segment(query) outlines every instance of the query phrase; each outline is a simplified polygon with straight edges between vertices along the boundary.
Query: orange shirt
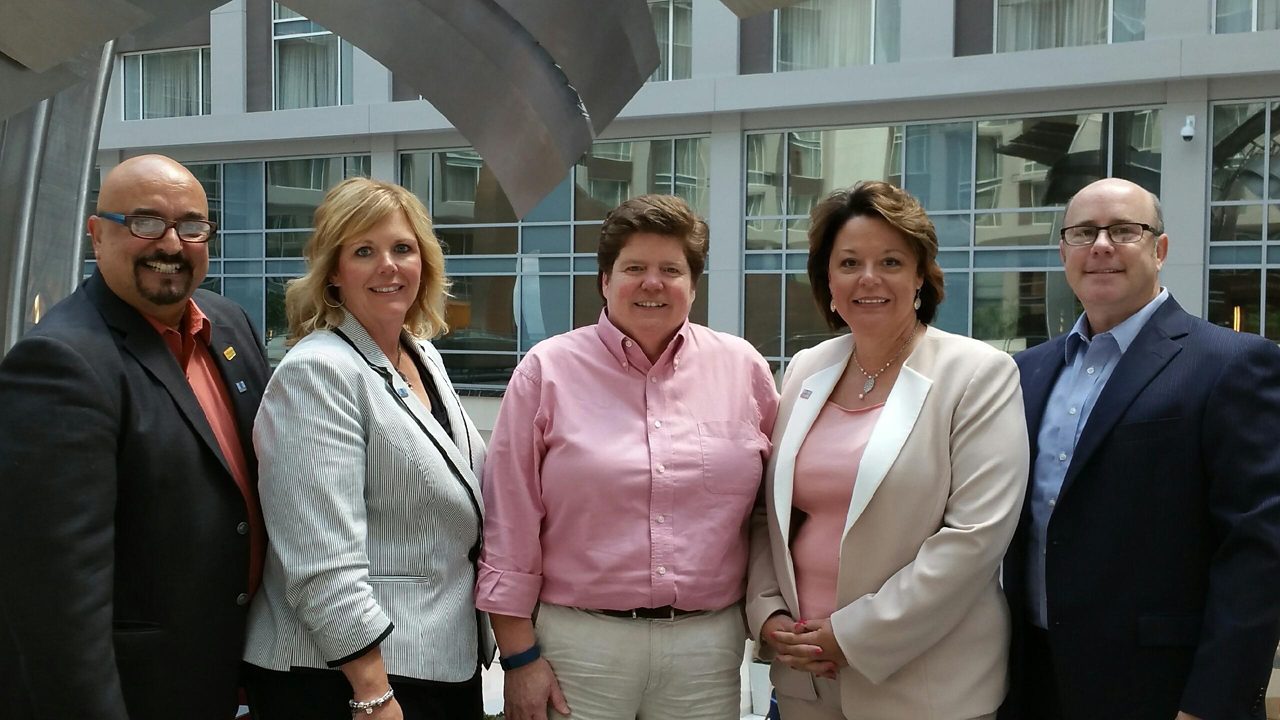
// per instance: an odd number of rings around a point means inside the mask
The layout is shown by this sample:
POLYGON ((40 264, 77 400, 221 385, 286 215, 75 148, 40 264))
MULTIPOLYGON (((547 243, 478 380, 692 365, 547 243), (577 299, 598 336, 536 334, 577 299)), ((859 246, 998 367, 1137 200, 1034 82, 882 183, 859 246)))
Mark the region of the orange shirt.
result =
POLYGON ((266 544, 266 533, 256 489, 253 483, 227 388, 209 352, 212 324, 193 301, 189 299, 181 330, 166 326, 149 317, 144 316, 160 335, 175 357, 202 409, 246 505, 251 554, 250 558, 249 593, 253 594, 260 584, 266 544))

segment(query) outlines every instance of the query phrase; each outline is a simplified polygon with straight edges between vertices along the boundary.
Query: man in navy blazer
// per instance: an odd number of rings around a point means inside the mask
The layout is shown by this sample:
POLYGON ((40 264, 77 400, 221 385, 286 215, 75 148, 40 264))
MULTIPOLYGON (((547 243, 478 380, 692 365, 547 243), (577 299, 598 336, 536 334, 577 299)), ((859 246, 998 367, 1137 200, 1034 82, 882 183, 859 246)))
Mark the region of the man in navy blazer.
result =
POLYGON ((1187 314, 1159 283, 1168 245, 1157 198, 1128 180, 1104 179, 1085 187, 1068 203, 1060 247, 1066 278, 1085 310, 1071 332, 1018 355, 1031 445, 1032 477, 1020 524, 1004 563, 1004 583, 1012 614, 1011 690, 999 716, 1005 720, 1109 719, 1142 720, 1240 720, 1264 717, 1263 698, 1280 632, 1280 356, 1277 345, 1256 335, 1232 332, 1187 314))
POLYGON ((204 190, 186 169, 166 157, 144 156, 120 163, 104 180, 96 214, 88 221, 99 270, 11 349, 0 366, 0 584, 0 717, 104 720, 230 720, 236 711, 238 678, 248 603, 266 544, 256 497, 256 464, 249 432, 269 373, 264 353, 244 311, 231 301, 197 288, 206 275, 211 227, 204 190))

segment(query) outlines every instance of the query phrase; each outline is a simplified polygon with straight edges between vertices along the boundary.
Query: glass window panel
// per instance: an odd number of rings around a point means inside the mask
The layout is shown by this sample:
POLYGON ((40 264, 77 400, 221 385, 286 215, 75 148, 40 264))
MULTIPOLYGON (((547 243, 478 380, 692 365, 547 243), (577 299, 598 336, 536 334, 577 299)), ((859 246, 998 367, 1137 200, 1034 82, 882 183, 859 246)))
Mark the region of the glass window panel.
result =
MULTIPOLYGON (((524 274, 519 277, 518 287, 520 302, 521 323, 519 328, 521 349, 526 351, 539 341, 571 329, 571 277, 566 275, 524 274)), ((534 265, 533 270, 539 269, 534 265)))
POLYGON ((905 189, 916 197, 927 211, 954 210, 965 210, 971 207, 971 192, 970 171, 973 148, 973 124, 968 122, 909 126, 905 130, 906 144, 906 180, 905 189))
MULTIPOLYGON (((265 257, 298 258, 304 257, 305 246, 313 233, 307 231, 301 232, 273 232, 266 235, 265 244, 266 248, 265 257)), ((260 247, 259 252, 263 252, 260 247)))
POLYGON ((1280 205, 1269 205, 1267 209, 1268 218, 1267 223, 1268 228, 1267 233, 1268 239, 1272 242, 1280 242, 1280 205))
POLYGON ((1266 105, 1262 103, 1222 105, 1213 107, 1212 190, 1211 199, 1217 201, 1261 199, 1264 192, 1263 182, 1266 150, 1265 128, 1266 120, 1266 105))
POLYGON ((359 176, 360 177, 371 177, 371 157, 368 155, 357 155, 343 157, 344 165, 344 172, 343 179, 359 176))
POLYGON ((265 272, 269 275, 289 275, 291 276, 304 274, 307 270, 305 261, 298 259, 270 260, 265 261, 265 272))
POLYGON ((788 204, 785 212, 790 215, 808 215, 814 205, 834 190, 848 187, 861 180, 886 180, 900 172, 895 157, 895 137, 901 128, 891 127, 871 127, 834 130, 793 132, 788 134, 789 180, 788 204))
POLYGON ((215 163, 210 164, 188 164, 184 166, 197 178, 206 194, 209 208, 209 219, 222 227, 222 188, 219 179, 219 165, 215 163))
POLYGON ((1222 34, 1229 33, 1248 32, 1252 30, 1253 12, 1251 0, 1216 0, 1215 15, 1215 32, 1222 34))
POLYGON ((486 354, 442 353, 446 370, 452 383, 457 386, 475 385, 488 387, 505 388, 518 362, 518 356, 514 354, 486 354))
POLYGON ((746 216, 777 215, 782 214, 784 158, 783 134, 779 133, 746 135, 746 216))
POLYGON ((689 79, 692 75, 692 0, 674 0, 673 8, 670 62, 672 80, 689 79))
POLYGON ((1280 103, 1273 102, 1271 106, 1270 118, 1271 138, 1271 144, 1270 155, 1266 164, 1265 178, 1268 197, 1273 200, 1280 199, 1280 103))
POLYGON ((141 118, 142 97, 141 56, 134 54, 123 56, 124 70, 124 90, 123 95, 125 120, 135 120, 141 118))
POLYGON ((247 314, 254 327, 259 328, 265 327, 264 316, 264 301, 265 289, 260 270, 257 277, 226 277, 223 281, 223 295, 240 304, 247 314))
POLYGON ((781 320, 782 315, 781 274, 749 274, 744 276, 744 304, 743 311, 745 339, 766 357, 780 357, 782 353, 781 320))
POLYGON ((785 255, 781 253, 748 253, 744 259, 744 268, 749 271, 779 271, 783 269, 784 265, 783 260, 785 255))
POLYGON ((433 208, 435 221, 440 224, 461 223, 512 223, 517 220, 514 211, 492 172, 483 162, 479 154, 470 149, 435 153, 434 171, 432 184, 434 201, 433 208))
POLYGON ((283 229, 308 228, 312 226, 314 211, 328 190, 344 178, 344 157, 272 161, 266 162, 267 202, 267 229, 283 229))
POLYGON ((1209 261, 1211 265, 1236 265, 1247 264, 1256 265, 1261 262, 1262 254, 1262 247, 1258 245, 1242 246, 1220 246, 1210 248, 1209 261))
POLYGON ((975 207, 979 209, 1011 209, 1063 205, 1077 191, 1093 181, 1107 176, 1106 150, 1106 117, 1100 113, 980 121, 977 128, 975 207))
POLYGON ((683 138, 674 141, 674 155, 675 173, 672 183, 672 193, 686 201, 693 211, 704 218, 708 213, 709 165, 709 142, 704 138, 683 138))
POLYGON ((974 267, 988 269, 1013 268, 1057 268, 1061 266, 1060 254, 1057 249, 1013 249, 1005 250, 996 249, 992 250, 981 250, 974 253, 974 267))
POLYGON ((996 52, 1006 52, 1102 44, 1107 43, 1108 15, 1108 2, 1104 0, 996 0, 996 52))
POLYGON ((1070 307, 1064 297, 1072 297, 1064 282, 1059 285, 1047 281, 1050 276, 1063 274, 1040 271, 1015 271, 1011 272, 978 272, 973 274, 973 336, 1007 352, 1016 352, 1038 344, 1060 333, 1064 307, 1070 307))
POLYGON ((224 221, 221 226, 227 230, 264 230, 264 165, 261 161, 247 163, 228 163, 223 165, 224 195, 224 221))
POLYGON ((286 343, 289 329, 285 310, 285 295, 287 283, 294 278, 284 277, 269 277, 265 279, 266 293, 266 322, 263 329, 268 360, 272 367, 277 366, 287 350, 286 343))
POLYGON ((1210 322, 1239 331, 1259 333, 1259 309, 1262 273, 1258 270, 1233 270, 1209 269, 1208 310, 1207 318, 1210 322))
POLYGON ((142 55, 141 87, 142 99, 142 115, 143 119, 177 117, 198 115, 201 101, 200 76, 200 54, 198 50, 179 50, 181 51, 147 53, 142 55))
POLYGON ((573 328, 589 326, 596 323, 603 307, 603 302, 598 289, 598 277, 595 273, 590 275, 573 275, 573 328))
POLYGON ((944 273, 944 281, 945 295, 943 301, 938 307, 936 316, 933 324, 940 329, 957 334, 964 335, 969 335, 968 320, 969 278, 968 272, 944 273))
POLYGON ((446 274, 451 275, 482 275, 516 273, 519 268, 519 258, 515 256, 504 257, 487 255, 469 256, 462 256, 452 255, 446 257, 446 274))
POLYGON ((1132 181, 1153 193, 1160 193, 1162 135, 1159 109, 1142 110, 1112 113, 1114 143, 1112 149, 1112 176, 1132 181))
POLYGON ((522 219, 528 222, 566 221, 570 219, 570 206, 572 198, 572 180, 569 174, 522 219))
POLYGON ((592 224, 586 225, 575 225, 573 228, 573 249, 575 253, 587 253, 593 255, 597 252, 602 225, 592 224))
POLYGON ((872 0, 803 0, 777 11, 776 69, 781 72, 796 70, 864 65, 872 62, 872 0))
POLYGON ((202 101, 201 114, 211 114, 211 53, 210 48, 201 48, 201 73, 202 101))
POLYGON ((1280 29, 1280 0, 1258 0, 1258 16, 1257 29, 1261 31, 1280 29))
POLYGON ((900 58, 901 19, 901 0, 876 0, 875 13, 875 63, 897 62, 900 58))
POLYGON ((760 219, 756 220, 747 220, 746 225, 745 246, 747 250, 776 250, 782 248, 783 238, 783 221, 779 219, 760 219))
POLYGON ((399 183, 415 194, 425 207, 431 208, 430 185, 432 153, 426 152, 414 152, 412 153, 402 153, 400 157, 400 168, 399 183))
POLYGON ((273 3, 273 19, 278 20, 296 19, 304 17, 302 15, 278 3, 273 3))
POLYGON ((944 250, 938 253, 938 264, 944 269, 966 269, 970 267, 970 253, 967 251, 948 251, 944 250))
POLYGON ((802 250, 807 252, 809 248, 808 230, 810 225, 808 217, 799 219, 787 221, 787 250, 802 250))
POLYGON ((262 259, 255 259, 253 260, 227 260, 223 262, 223 273, 230 275, 255 275, 260 276, 264 274, 264 264, 262 259))
POLYGON ((971 221, 968 215, 938 215, 931 216, 938 238, 940 247, 968 247, 971 240, 971 221))
POLYGON ((1113 0, 1111 42, 1115 43, 1137 41, 1145 39, 1146 0, 1113 0))
POLYGON ((443 350, 482 351, 516 351, 517 332, 514 311, 516 276, 454 276, 450 303, 456 307, 450 311, 453 322, 449 333, 435 341, 436 346, 443 350))
POLYGON ((516 227, 445 228, 437 226, 435 231, 445 253, 451 255, 513 255, 517 253, 518 243, 518 231, 516 227))
POLYGON ((288 109, 330 106, 338 104, 339 38, 331 34, 326 35, 276 40, 276 89, 276 109, 288 109))
POLYGON ((660 61, 657 67, 647 80, 653 81, 664 81, 669 79, 670 68, 671 8, 671 0, 649 0, 648 4, 658 48, 660 61))
POLYGON ((1053 211, 1032 212, 993 213, 979 213, 975 215, 974 241, 977 246, 1041 246, 1050 245, 1057 246, 1058 242, 1057 232, 1060 213, 1053 211))
POLYGON ((522 248, 522 253, 569 253, 571 240, 570 228, 566 226, 527 226, 523 229, 522 248))
POLYGON ((347 40, 339 40, 339 83, 340 87, 339 98, 340 104, 347 105, 352 104, 353 98, 353 74, 352 70, 353 60, 353 46, 347 40))
POLYGON ((844 331, 833 331, 828 327, 824 318, 815 303, 809 278, 806 274, 797 274, 793 273, 786 276, 786 297, 784 354, 789 357, 804 349, 811 347, 844 331))
POLYGON ((1211 208, 1209 235, 1210 241, 1216 242, 1225 241, 1260 241, 1263 237, 1263 219, 1264 205, 1245 205, 1243 206, 1223 206, 1211 208))
POLYGON ((643 190, 637 187, 632 191, 635 196, 646 192, 668 194, 673 193, 672 183, 673 175, 672 167, 673 163, 673 140, 658 140, 650 142, 649 152, 650 166, 650 174, 648 178, 648 189, 643 190))
POLYGON ((222 233, 221 237, 223 245, 222 256, 231 259, 260 259, 264 257, 263 248, 263 235, 259 233, 222 233))
POLYGON ((1266 299, 1265 336, 1274 341, 1280 342, 1280 270, 1270 268, 1266 273, 1266 299))

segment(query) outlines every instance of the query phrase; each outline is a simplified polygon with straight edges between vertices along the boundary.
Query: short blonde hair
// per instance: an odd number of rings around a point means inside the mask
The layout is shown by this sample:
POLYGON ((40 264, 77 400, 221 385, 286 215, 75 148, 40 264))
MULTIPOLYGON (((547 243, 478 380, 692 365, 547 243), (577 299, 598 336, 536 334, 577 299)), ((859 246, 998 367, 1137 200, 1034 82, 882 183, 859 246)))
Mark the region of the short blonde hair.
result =
POLYGON ((330 279, 336 272, 341 248, 397 212, 402 212, 413 230, 422 260, 422 275, 417 297, 406 315, 405 328, 415 336, 430 339, 448 331, 443 308, 450 283, 444 273, 444 255, 425 207, 413 193, 398 185, 362 177, 352 177, 331 188, 315 212, 313 233, 303 250, 308 269, 305 275, 289 282, 286 290, 285 306, 289 329, 289 346, 316 330, 331 329, 340 325, 343 314, 341 307, 334 307, 341 299, 330 292, 330 279))

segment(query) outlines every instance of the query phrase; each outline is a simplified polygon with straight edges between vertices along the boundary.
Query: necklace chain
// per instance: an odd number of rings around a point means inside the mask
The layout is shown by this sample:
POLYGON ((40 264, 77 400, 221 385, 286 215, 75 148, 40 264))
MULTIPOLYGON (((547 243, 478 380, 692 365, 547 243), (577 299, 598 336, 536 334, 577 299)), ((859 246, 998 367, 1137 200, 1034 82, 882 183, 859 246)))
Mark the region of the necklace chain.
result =
POLYGON ((397 357, 395 363, 395 368, 397 373, 408 386, 412 389, 413 385, 409 380, 405 373, 401 369, 401 365, 403 354, 403 346, 397 343, 397 357))
POLYGON ((862 392, 858 397, 860 401, 873 391, 877 378, 887 370, 903 353, 914 337, 919 326, 919 321, 917 320, 906 340, 892 357, 875 373, 869 373, 862 367, 857 358, 855 342, 852 352, 852 358, 857 369, 863 374, 866 379, 862 388, 862 392))

